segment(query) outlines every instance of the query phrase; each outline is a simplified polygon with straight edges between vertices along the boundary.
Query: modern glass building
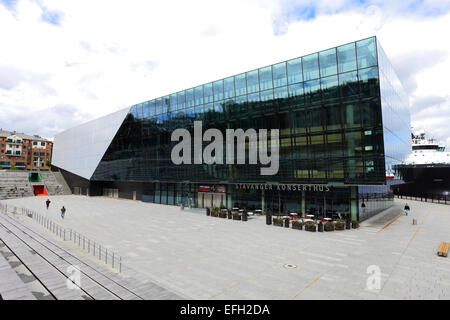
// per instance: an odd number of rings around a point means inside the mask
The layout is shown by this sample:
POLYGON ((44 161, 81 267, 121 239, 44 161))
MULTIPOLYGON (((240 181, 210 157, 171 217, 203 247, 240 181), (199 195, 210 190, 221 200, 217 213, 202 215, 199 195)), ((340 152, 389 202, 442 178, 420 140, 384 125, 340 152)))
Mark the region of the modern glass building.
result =
POLYGON ((351 214, 353 218, 362 220, 392 204, 386 183, 386 172, 405 158, 411 149, 409 103, 401 84, 376 37, 365 39, 239 74, 140 103, 110 115, 60 133, 55 137, 53 165, 62 170, 74 191, 94 195, 107 195, 171 205, 183 203, 199 207, 216 205, 283 212, 292 211, 322 215, 351 214), (193 134, 194 121, 202 121, 203 131, 214 127, 225 134, 225 129, 279 129, 279 172, 274 175, 260 175, 261 164, 248 164, 248 153, 246 164, 173 164, 170 153, 177 142, 170 141, 174 129, 185 128, 193 134), (360 208, 364 201, 366 209, 360 208))

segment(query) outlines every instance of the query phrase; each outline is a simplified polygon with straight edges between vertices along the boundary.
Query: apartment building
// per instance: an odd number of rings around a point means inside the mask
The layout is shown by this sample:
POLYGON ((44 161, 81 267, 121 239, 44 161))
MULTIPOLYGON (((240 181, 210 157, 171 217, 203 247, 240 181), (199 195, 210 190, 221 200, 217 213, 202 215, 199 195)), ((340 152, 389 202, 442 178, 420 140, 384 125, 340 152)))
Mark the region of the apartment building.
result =
POLYGON ((23 133, 19 133, 15 131, 11 132, 0 129, 0 168, 7 169, 14 167, 21 170, 34 170, 49 171, 52 156, 53 142, 36 135, 31 136, 23 133))

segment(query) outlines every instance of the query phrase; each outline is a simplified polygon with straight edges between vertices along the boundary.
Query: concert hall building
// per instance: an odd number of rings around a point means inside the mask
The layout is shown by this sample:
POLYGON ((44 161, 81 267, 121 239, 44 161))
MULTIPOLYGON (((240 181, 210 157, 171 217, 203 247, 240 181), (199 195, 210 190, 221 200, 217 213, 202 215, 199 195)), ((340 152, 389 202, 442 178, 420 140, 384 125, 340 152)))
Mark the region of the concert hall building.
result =
MULTIPOLYGON (((335 214, 351 214, 353 219, 363 220, 393 204, 386 173, 392 172, 392 166, 402 162, 411 149, 409 102, 400 82, 376 37, 364 39, 235 75, 143 102, 60 133, 54 138, 53 165, 62 172, 74 193, 95 196, 109 196, 170 205, 186 204, 196 207, 220 206, 267 210, 283 213, 291 211, 331 216, 335 214), (210 128, 217 128, 225 135, 225 129, 279 129, 279 171, 273 175, 260 175, 261 164, 194 164, 174 164, 171 159, 171 150, 178 143, 170 141, 172 132, 179 128, 187 129, 193 135, 194 121, 201 121, 204 131, 210 128)), ((210 142, 202 142, 204 147, 210 142)))

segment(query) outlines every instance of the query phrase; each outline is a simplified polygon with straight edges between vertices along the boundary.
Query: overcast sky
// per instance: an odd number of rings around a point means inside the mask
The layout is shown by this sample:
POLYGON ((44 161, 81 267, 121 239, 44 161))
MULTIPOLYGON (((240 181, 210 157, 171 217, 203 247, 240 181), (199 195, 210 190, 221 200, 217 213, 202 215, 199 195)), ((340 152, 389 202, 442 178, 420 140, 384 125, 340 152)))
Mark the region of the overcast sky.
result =
POLYGON ((399 1, 303 0, 260 1, 256 0, 199 1, 69 0, 0 0, 0 128, 51 138, 56 134, 71 127, 143 101, 224 77, 374 35, 378 37, 410 97, 412 125, 415 129, 424 129, 450 147, 450 40, 450 0, 399 1))

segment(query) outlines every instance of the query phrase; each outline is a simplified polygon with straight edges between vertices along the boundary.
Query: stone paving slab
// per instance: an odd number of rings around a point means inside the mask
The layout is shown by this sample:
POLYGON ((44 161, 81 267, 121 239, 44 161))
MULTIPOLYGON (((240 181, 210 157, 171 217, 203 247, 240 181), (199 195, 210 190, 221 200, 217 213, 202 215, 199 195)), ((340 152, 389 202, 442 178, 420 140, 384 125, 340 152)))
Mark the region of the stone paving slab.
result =
POLYGON ((17 274, 12 268, 6 259, 0 253, 0 294, 4 300, 37 300, 32 294, 30 290, 17 274))
MULTIPOLYGON (((82 271, 83 273, 81 278, 82 288, 96 299, 112 299, 117 297, 105 293, 105 289, 101 289, 88 278, 84 274, 90 277, 122 299, 140 299, 144 298, 153 299, 157 299, 165 295, 174 298, 183 298, 153 283, 144 283, 131 278, 126 279, 99 266, 86 263, 86 256, 78 255, 72 252, 69 254, 66 250, 59 247, 53 242, 34 232, 33 235, 41 240, 45 241, 45 246, 51 249, 51 252, 41 244, 32 239, 36 250, 50 262, 58 267, 59 271, 63 271, 70 265, 82 265, 82 271), (149 290, 149 288, 160 288, 157 292, 149 290), (59 256, 54 255, 56 252, 59 256)), ((13 227, 10 223, 10 228, 17 228, 16 231, 24 230, 30 233, 30 230, 21 229, 21 225, 15 224, 13 227)))
MULTIPOLYGON (((35 210, 65 227, 74 229, 106 246, 113 248, 122 256, 124 265, 138 271, 139 279, 147 279, 181 295, 198 299, 313 299, 450 299, 450 265, 445 258, 437 258, 436 253, 440 241, 450 241, 450 206, 409 201, 411 212, 409 216, 400 215, 406 201, 395 199, 394 207, 362 223, 360 229, 326 233, 314 233, 265 225, 265 217, 254 216, 247 222, 208 217, 202 213, 181 211, 179 207, 152 204, 128 200, 78 196, 51 197, 52 206, 47 212, 39 199, 33 198, 22 199, 21 205, 35 210), (367 282, 370 275, 367 270, 374 265, 380 269, 381 288, 368 291, 367 282), (66 219, 59 219, 59 208, 63 205, 67 208, 66 219), (285 269, 286 264, 295 264, 295 269, 285 269), (412 218, 418 219, 418 225, 412 225, 412 218)), ((17 200, 6 200, 12 205, 19 204, 17 200)))
MULTIPOLYGON (((61 250, 52 251, 41 244, 34 239, 20 232, 22 231, 12 224, 0 218, 0 223, 5 225, 16 234, 21 234, 22 240, 26 241, 27 245, 33 248, 34 251, 38 253, 41 258, 35 255, 33 260, 36 261, 43 257, 51 266, 57 270, 62 274, 66 275, 68 268, 73 265, 67 262, 68 261, 62 259, 57 255, 58 253, 62 254, 61 250)), ((98 288, 100 286, 82 273, 80 281, 82 289, 84 290, 95 299, 118 299, 116 297, 102 288, 91 293, 90 291, 94 288, 98 288)), ((27 250, 29 251, 28 247, 24 247, 19 251, 22 252, 27 250)), ((61 287, 66 285, 65 281, 60 284, 61 287)), ((56 282, 55 278, 50 280, 56 282)), ((30 269, 34 270, 33 269, 30 265, 30 269)), ((56 283, 49 282, 55 285, 56 283)))
POLYGON ((14 236, 5 232, 3 228, 0 228, 0 237, 3 241, 18 258, 28 267, 32 270, 32 271, 39 279, 56 297, 59 292, 65 292, 71 299, 79 299, 82 297, 73 291, 68 292, 68 290, 65 286, 65 277, 55 270, 47 263, 41 259, 37 258, 24 248, 14 236), (64 289, 61 289, 61 284, 64 284, 64 289))

